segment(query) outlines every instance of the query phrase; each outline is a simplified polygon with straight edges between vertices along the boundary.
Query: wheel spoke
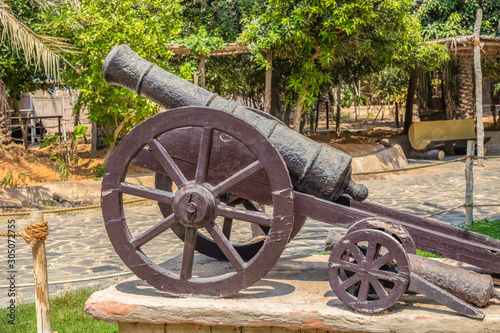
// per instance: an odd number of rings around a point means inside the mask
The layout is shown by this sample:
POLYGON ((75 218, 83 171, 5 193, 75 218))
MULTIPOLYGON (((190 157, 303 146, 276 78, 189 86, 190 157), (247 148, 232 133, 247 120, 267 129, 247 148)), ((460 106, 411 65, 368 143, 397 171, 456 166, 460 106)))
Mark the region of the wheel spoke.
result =
POLYGON ((187 181, 185 177, 174 161, 170 155, 167 151, 159 141, 158 139, 154 138, 148 142, 149 146, 158 160, 172 180, 175 182, 178 187, 180 187, 186 183, 187 181))
POLYGON ((255 161, 246 167, 220 183, 213 188, 213 192, 216 197, 224 192, 241 181, 249 177, 261 169, 262 167, 259 161, 255 161))
POLYGON ((236 251, 229 241, 224 235, 217 225, 213 222, 206 226, 207 231, 208 231, 220 249, 226 257, 236 270, 238 272, 243 271, 245 267, 245 263, 241 257, 236 251))
POLYGON ((368 277, 370 280, 372 286, 379 298, 380 299, 382 299, 388 296, 388 294, 386 290, 383 287, 378 279, 374 277, 368 276, 368 277))
POLYGON ((366 301, 368 297, 368 295, 370 284, 369 280, 365 279, 362 279, 360 285, 358 292, 358 299, 362 301, 366 301))
POLYGON ((120 182, 120 192, 136 196, 150 199, 169 204, 171 204, 174 196, 174 194, 170 192, 158 189, 151 188, 136 184, 125 182, 120 182))
POLYGON ((197 235, 197 228, 186 228, 186 231, 184 241, 184 246, 182 258, 182 263, 180 275, 180 280, 186 280, 191 278, 193 266, 195 249, 196 245, 197 235))
POLYGON ((198 162, 196 171, 195 180, 198 183, 204 183, 206 180, 210 158, 211 149, 212 145, 212 128, 203 128, 203 132, 201 137, 199 154, 198 157, 198 162))
POLYGON ((372 265, 374 269, 378 269, 389 262, 392 258, 393 257, 391 253, 389 252, 380 257, 375 260, 372 265))
POLYGON ((352 255, 358 264, 360 264, 366 260, 365 256, 364 255, 360 249, 356 244, 352 244, 352 242, 348 247, 352 255))
POLYGON ((378 246, 377 242, 373 241, 369 241, 367 249, 365 258, 366 262, 371 263, 373 262, 378 254, 377 248, 378 246))
POLYGON ((346 261, 342 261, 338 266, 347 271, 348 271, 355 273, 362 272, 365 270, 358 264, 346 261))
POLYGON ((355 274, 353 275, 345 280, 346 281, 341 282, 339 285, 341 288, 346 290, 347 289, 356 283, 360 281, 361 277, 359 274, 355 274))
POLYGON ((374 277, 380 280, 383 280, 391 282, 396 283, 400 282, 400 278, 399 278, 397 273, 388 271, 381 270, 378 270, 374 271, 370 271, 370 274, 374 277))
POLYGON ((249 222, 256 223, 262 226, 270 227, 274 215, 264 213, 246 210, 235 208, 230 206, 218 205, 216 214, 228 218, 237 219, 249 222))
POLYGON ((173 214, 172 214, 148 230, 138 237, 133 239, 131 243, 137 250, 139 248, 157 236, 171 227, 175 222, 175 218, 173 214))
POLYGON ((229 241, 230 237, 232 226, 233 219, 229 218, 225 217, 227 218, 224 218, 223 227, 222 231, 225 236, 229 241))

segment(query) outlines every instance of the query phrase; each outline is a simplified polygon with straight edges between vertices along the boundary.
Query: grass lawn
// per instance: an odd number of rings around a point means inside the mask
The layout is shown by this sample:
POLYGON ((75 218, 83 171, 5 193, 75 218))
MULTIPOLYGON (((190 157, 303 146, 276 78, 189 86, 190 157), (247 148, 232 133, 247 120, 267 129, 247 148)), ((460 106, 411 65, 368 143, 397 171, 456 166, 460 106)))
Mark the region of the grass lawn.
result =
MULTIPOLYGON (((464 226, 464 229, 489 236, 489 237, 500 240, 500 220, 491 221, 488 219, 482 219, 473 222, 470 226, 464 226)), ((437 258, 442 258, 442 257, 434 254, 423 251, 417 249, 417 254, 424 257, 437 258)))
MULTIPOLYGON (((118 332, 118 325, 96 320, 84 313, 84 303, 96 289, 81 288, 75 291, 70 291, 60 296, 50 298, 51 325, 52 331, 56 331, 60 333, 79 333, 94 332, 105 333, 118 332)), ((0 310, 0 332, 5 333, 31 333, 37 331, 35 307, 34 303, 20 304, 16 308, 16 313, 15 326, 8 323, 7 311, 4 309, 0 310)))

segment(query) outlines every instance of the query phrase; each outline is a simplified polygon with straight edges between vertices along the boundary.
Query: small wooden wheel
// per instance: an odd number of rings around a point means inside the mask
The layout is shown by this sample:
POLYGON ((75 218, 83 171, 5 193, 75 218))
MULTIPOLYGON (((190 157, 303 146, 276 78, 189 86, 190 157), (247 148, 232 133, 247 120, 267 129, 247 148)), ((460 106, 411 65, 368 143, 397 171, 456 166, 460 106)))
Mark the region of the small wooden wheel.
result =
POLYGON ((186 107, 160 113, 139 124, 125 137, 112 154, 103 179, 101 201, 103 215, 108 235, 117 253, 128 267, 139 277, 156 288, 173 294, 192 295, 225 296, 235 293, 257 282, 271 269, 279 258, 287 243, 293 225, 293 190, 286 166, 281 156, 263 134, 251 125, 230 114, 210 108, 186 107), (240 142, 253 156, 254 160, 226 178, 211 184, 206 181, 212 154, 212 139, 215 132, 240 142), (272 213, 257 212, 228 206, 221 203, 220 196, 243 181, 261 173, 269 180, 270 198, 273 209, 272 213), (218 217, 236 219, 270 228, 264 244, 249 262, 245 262, 215 222, 218 217), (151 199, 171 205, 174 212, 138 236, 132 236, 124 212, 122 201, 123 193, 151 199), (127 169, 132 160, 145 146, 149 149, 178 188, 176 192, 134 185, 125 181, 127 169), (184 244, 180 266, 170 267, 156 263, 141 250, 143 246, 165 232, 175 228, 184 228, 184 244), (168 132, 186 128, 197 128, 200 136, 191 138, 185 148, 175 147, 181 150, 191 150, 194 142, 198 148, 196 166, 191 178, 160 141, 161 136, 168 132), (231 264, 229 269, 213 272, 206 266, 199 268, 203 275, 196 275, 194 268, 197 264, 195 253, 198 230, 205 230, 231 264))
POLYGON ((387 219, 379 217, 369 217, 361 220, 357 222, 348 229, 347 234, 358 230, 369 229, 379 230, 384 232, 390 235, 394 238, 401 244, 404 249, 406 253, 415 254, 416 252, 416 246, 411 236, 406 229, 399 224, 391 221, 387 219))
POLYGON ((357 311, 367 313, 376 313, 384 310, 394 305, 407 289, 410 277, 410 271, 408 258, 401 244, 391 236, 379 230, 366 229, 350 232, 335 245, 329 258, 328 271, 330 285, 333 291, 340 300, 350 308, 357 311))

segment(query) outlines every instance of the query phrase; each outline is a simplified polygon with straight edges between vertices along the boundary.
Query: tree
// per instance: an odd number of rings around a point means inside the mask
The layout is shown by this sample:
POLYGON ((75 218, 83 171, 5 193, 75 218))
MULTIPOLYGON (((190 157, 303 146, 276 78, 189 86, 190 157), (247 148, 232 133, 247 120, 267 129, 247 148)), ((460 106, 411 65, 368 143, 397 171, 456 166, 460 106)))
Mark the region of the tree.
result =
POLYGON ((10 114, 6 112, 7 107, 6 96, 12 97, 14 110, 18 111, 17 101, 22 92, 30 92, 48 85, 49 77, 53 82, 59 78, 59 61, 63 52, 73 52, 74 48, 63 39, 54 37, 41 35, 35 32, 29 27, 38 24, 37 13, 48 8, 51 2, 39 0, 13 0, 5 1, 1 0, 0 5, 0 27, 2 34, 0 41, 0 47, 2 54, 0 61, 0 76, 1 86, 5 85, 4 94, 0 94, 0 103, 2 107, 0 113, 0 144, 10 143, 10 114))
POLYGON ((262 51, 272 50, 274 54, 288 58, 293 66, 289 85, 297 95, 294 126, 296 131, 300 129, 299 123, 303 108, 311 104, 323 87, 330 87, 342 81, 349 83, 369 74, 378 71, 390 64, 401 66, 412 63, 414 58, 421 53, 434 54, 440 47, 423 44, 418 20, 409 14, 411 1, 407 0, 394 1, 384 0, 343 0, 336 2, 324 0, 309 2, 290 0, 273 0, 264 2, 265 6, 264 11, 245 18, 246 26, 240 40, 248 42, 257 58, 264 64, 262 51))
POLYGON ((101 67, 106 56, 115 45, 128 44, 137 54, 167 70, 174 70, 169 63, 172 55, 167 46, 181 31, 180 5, 178 1, 147 0, 139 2, 132 1, 92 0, 82 0, 78 10, 67 6, 59 7, 59 13, 52 12, 45 16, 46 22, 51 22, 46 29, 56 32, 58 36, 68 38, 82 53, 70 55, 69 60, 75 64, 76 71, 66 65, 61 74, 65 85, 79 90, 78 107, 87 109, 89 120, 109 130, 107 142, 111 145, 105 160, 105 164, 114 148, 117 138, 128 129, 159 111, 159 106, 148 100, 124 88, 109 86, 102 78, 101 67))
POLYGON ((473 1, 467 0, 443 0, 439 1, 431 0, 416 0, 412 8, 415 15, 421 22, 423 29, 423 35, 428 39, 437 39, 472 34, 474 28, 476 13, 479 8, 483 8, 483 19, 481 29, 482 34, 494 36, 500 36, 500 2, 491 0, 477 0, 473 1))
MULTIPOLYGON (((417 18, 422 22, 423 36, 428 40, 469 35, 473 33, 477 10, 483 8, 483 18, 481 26, 481 34, 500 37, 500 2, 496 1, 486 0, 468 1, 470 0, 445 0, 441 1, 425 0, 416 0, 411 10, 417 18)), ((466 64, 457 67, 455 62, 446 66, 442 72, 442 87, 446 102, 446 113, 450 116, 449 111, 454 109, 454 103, 458 103, 457 99, 453 100, 452 96, 458 97, 460 95, 468 96, 471 91, 460 91, 458 82, 463 79, 464 73, 460 73, 460 69, 466 68, 466 64)), ((482 60, 482 71, 485 79, 491 81, 495 81, 500 79, 498 68, 495 60, 482 60)))

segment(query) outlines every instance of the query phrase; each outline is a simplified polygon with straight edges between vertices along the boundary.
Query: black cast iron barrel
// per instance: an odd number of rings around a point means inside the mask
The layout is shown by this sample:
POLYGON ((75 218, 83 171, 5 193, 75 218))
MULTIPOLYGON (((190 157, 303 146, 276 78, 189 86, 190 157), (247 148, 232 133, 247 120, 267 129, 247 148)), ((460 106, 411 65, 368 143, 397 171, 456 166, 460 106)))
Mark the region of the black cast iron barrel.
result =
POLYGON ((366 199, 368 195, 368 190, 364 185, 355 183, 351 179, 351 157, 325 144, 320 144, 294 131, 275 118, 257 111, 251 111, 235 102, 224 99, 173 74, 142 58, 136 54, 126 45, 121 45, 112 49, 106 58, 103 65, 103 76, 107 83, 121 86, 131 90, 151 100, 168 109, 185 106, 206 106, 216 108, 230 113, 244 120, 257 128, 265 135, 281 154, 288 168, 292 182, 296 190, 327 200, 333 201, 344 193, 359 201, 366 199))

